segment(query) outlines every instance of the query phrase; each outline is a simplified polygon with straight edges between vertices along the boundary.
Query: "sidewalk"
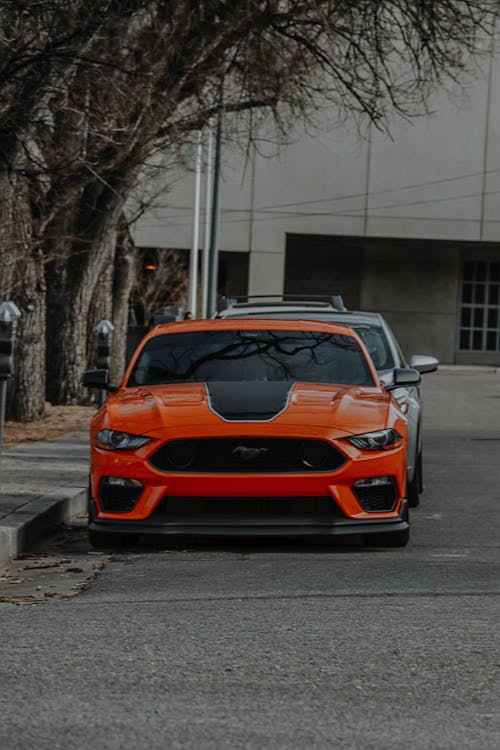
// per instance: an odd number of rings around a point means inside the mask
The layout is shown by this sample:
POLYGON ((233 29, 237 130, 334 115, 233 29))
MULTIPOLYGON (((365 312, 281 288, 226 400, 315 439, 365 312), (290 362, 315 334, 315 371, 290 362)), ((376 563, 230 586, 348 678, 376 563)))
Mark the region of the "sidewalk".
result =
POLYGON ((55 524, 66 521, 72 516, 86 510, 86 491, 88 480, 88 431, 77 431, 61 437, 39 442, 24 443, 2 451, 0 466, 0 567, 17 556, 38 538, 42 536, 55 524))

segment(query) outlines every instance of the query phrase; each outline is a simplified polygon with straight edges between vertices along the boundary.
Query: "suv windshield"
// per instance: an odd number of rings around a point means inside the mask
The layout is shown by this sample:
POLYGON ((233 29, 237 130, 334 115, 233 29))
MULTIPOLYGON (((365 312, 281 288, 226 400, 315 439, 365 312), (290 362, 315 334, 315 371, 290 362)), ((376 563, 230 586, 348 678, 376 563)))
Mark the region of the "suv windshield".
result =
POLYGON ((219 330, 159 335, 149 340, 142 350, 126 385, 135 386, 187 382, 240 381, 280 381, 346 384, 371 386, 375 385, 367 361, 356 340, 351 336, 321 332, 270 330, 219 330))

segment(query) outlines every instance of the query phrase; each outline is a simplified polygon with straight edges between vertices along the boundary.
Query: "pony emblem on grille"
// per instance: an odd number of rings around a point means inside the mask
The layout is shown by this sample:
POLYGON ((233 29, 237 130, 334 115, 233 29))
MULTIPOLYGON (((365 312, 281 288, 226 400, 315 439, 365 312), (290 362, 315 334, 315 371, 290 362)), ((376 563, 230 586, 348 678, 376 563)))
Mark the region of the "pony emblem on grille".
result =
POLYGON ((253 461, 262 455, 266 454, 270 452, 270 448, 261 448, 251 447, 240 445, 233 449, 231 453, 234 457, 244 462, 249 462, 253 461))

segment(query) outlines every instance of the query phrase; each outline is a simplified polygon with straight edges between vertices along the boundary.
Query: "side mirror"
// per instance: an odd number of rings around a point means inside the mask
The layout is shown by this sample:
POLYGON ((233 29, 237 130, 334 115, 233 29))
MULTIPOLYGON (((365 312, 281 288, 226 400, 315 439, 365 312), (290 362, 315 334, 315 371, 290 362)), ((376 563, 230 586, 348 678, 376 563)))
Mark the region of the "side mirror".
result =
POLYGON ((89 388, 97 388, 111 392, 117 392, 118 388, 109 384, 109 370, 105 369, 98 369, 96 370, 89 370, 84 373, 81 381, 83 386, 89 388))
POLYGON ((387 390, 391 390, 401 387, 419 386, 421 379, 420 373, 416 369, 406 368, 396 368, 393 372, 393 382, 385 387, 387 390))
POLYGON ((421 373, 427 373, 432 372, 437 370, 439 365, 439 360, 433 356, 421 355, 413 355, 410 359, 410 367, 416 370, 421 373))

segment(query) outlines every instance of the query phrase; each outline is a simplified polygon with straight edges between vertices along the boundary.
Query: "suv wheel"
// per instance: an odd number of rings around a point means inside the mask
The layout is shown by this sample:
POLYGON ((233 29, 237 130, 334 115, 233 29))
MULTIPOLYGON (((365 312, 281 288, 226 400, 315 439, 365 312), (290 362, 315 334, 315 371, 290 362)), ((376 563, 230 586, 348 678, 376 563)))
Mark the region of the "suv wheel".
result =
POLYGON ((416 464, 413 479, 407 482, 407 489, 406 494, 409 507, 418 507, 420 500, 419 496, 422 489, 422 454, 419 453, 416 460, 416 464))

